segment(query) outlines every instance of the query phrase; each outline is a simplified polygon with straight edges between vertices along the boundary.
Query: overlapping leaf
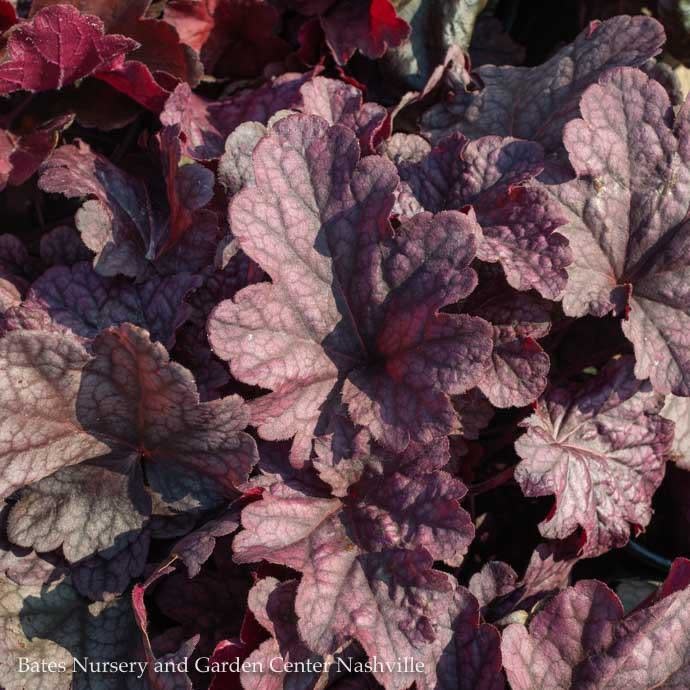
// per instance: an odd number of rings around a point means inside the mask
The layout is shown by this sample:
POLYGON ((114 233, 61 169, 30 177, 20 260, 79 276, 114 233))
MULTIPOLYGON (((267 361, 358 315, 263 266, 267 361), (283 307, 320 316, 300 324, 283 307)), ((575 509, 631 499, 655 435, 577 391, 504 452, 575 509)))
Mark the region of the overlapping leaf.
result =
POLYGON ((318 16, 328 44, 336 60, 341 64, 346 63, 357 50, 371 58, 381 57, 389 46, 394 47, 400 44, 409 35, 409 27, 405 21, 398 16, 391 0, 284 0, 283 5, 309 16, 318 16))
POLYGON ((481 622, 478 603, 472 594, 464 588, 457 586, 454 591, 452 599, 439 609, 435 622, 437 637, 424 660, 424 671, 416 680, 417 687, 421 690, 504 690, 505 682, 501 668, 500 636, 497 629, 490 625, 481 622))
POLYGON ((130 40, 134 49, 128 55, 126 61, 119 61, 96 73, 98 78, 154 112, 160 112, 169 93, 171 82, 183 81, 195 86, 200 80, 203 70, 198 57, 191 49, 181 43, 175 27, 168 23, 145 15, 152 0, 114 0, 108 3, 101 0, 35 0, 31 8, 37 19, 60 8, 65 12, 74 7, 81 12, 82 17, 91 21, 102 20, 105 30, 110 34, 130 40))
POLYGON ((44 9, 29 23, 18 27, 11 35, 6 46, 4 59, 0 63, 0 93, 7 94, 17 90, 38 91, 61 88, 96 72, 120 67, 124 62, 126 54, 138 47, 136 41, 121 35, 104 35, 103 23, 96 17, 83 15, 73 7, 61 4, 44 9), (61 50, 63 44, 69 46, 70 50, 61 50))
MULTIPOLYGON (((459 563, 474 530, 458 502, 464 493, 463 485, 438 469, 415 473, 415 466, 397 471, 372 459, 343 499, 320 496, 296 484, 275 483, 265 491, 261 501, 249 505, 242 513, 243 531, 234 539, 233 548, 237 562, 254 562, 262 559, 294 568, 303 573, 295 604, 300 635, 311 651, 329 655, 350 638, 358 640, 369 655, 388 661, 422 652, 436 637, 432 626, 434 601, 446 598, 451 588, 450 580, 432 568, 432 558, 459 563), (344 591, 350 593, 344 601, 339 593, 344 591)), ((388 687, 405 688, 412 679, 384 671, 376 677, 388 687)), ((432 468, 437 460, 431 455, 426 462, 432 468)))
POLYGON ((555 230, 563 223, 563 218, 548 202, 548 194, 524 184, 541 173, 544 165, 542 149, 538 144, 509 138, 487 137, 471 142, 460 135, 454 135, 444 140, 419 161, 401 162, 398 166, 403 185, 398 202, 401 211, 409 214, 419 207, 435 212, 472 206, 482 229, 482 238, 478 246, 477 256, 483 261, 500 262, 511 285, 520 290, 533 288, 549 299, 556 299, 562 294, 567 278, 566 267, 572 259, 565 238, 555 230))
POLYGON ((409 38, 398 47, 387 52, 383 59, 386 71, 405 84, 409 89, 422 90, 436 67, 442 63, 448 49, 454 47, 468 50, 477 17, 487 5, 487 0, 443 0, 436 2, 425 0, 408 0, 394 3, 400 17, 410 24, 411 29, 409 38))
POLYGON ((163 129, 160 139, 162 178, 155 181, 156 188, 147 180, 130 175, 81 142, 60 147, 42 166, 39 184, 44 191, 63 194, 68 197, 91 197, 76 214, 76 224, 86 245, 95 252, 94 268, 104 276, 123 275, 142 278, 151 270, 152 262, 161 273, 201 270, 213 262, 220 235, 216 214, 204 208, 212 198, 214 177, 212 172, 198 164, 181 165, 182 154, 177 127, 163 129), (152 186, 158 194, 151 193, 152 186))
POLYGON ((189 316, 190 308, 182 302, 186 295, 202 281, 187 272, 165 277, 154 276, 146 282, 133 284, 121 278, 106 278, 95 272, 89 263, 80 262, 71 267, 57 266, 47 271, 33 283, 21 305, 9 310, 5 315, 5 327, 11 330, 40 330, 70 333, 87 342, 94 339, 101 331, 124 322, 135 324, 149 331, 153 339, 158 340, 170 347, 174 341, 176 328, 189 316))
POLYGON ((207 73, 226 78, 247 78, 259 75, 268 64, 279 61, 289 52, 289 44, 277 35, 281 15, 275 7, 264 0, 173 0, 165 6, 164 19, 175 27, 182 41, 198 53, 207 73))

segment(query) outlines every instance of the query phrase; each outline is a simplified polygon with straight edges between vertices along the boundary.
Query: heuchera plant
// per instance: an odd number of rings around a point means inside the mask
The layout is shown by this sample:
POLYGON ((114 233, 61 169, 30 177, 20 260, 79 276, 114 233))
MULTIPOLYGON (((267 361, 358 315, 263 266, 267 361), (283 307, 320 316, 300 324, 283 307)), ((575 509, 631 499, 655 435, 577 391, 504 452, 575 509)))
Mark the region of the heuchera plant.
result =
POLYGON ((580 2, 584 25, 525 15, 526 3, 471 0, 54 0, 0 1, 0 653, 0 686, 6 690, 525 690, 690 688, 690 370, 690 103, 663 52, 668 24, 674 61, 688 60, 682 1, 651 3, 652 17, 637 2, 619 3, 632 13, 615 17, 608 2, 580 2))

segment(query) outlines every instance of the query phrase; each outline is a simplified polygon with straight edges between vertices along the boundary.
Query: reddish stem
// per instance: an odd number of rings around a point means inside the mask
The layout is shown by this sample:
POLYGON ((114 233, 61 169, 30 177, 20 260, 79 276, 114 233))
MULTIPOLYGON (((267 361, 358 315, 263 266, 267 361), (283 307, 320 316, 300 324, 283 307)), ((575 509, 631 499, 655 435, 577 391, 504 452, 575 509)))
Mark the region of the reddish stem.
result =
POLYGON ((471 485, 469 489, 469 494, 472 496, 476 496, 504 485, 513 480, 514 472, 516 466, 511 466, 506 468, 494 476, 487 480, 471 485))

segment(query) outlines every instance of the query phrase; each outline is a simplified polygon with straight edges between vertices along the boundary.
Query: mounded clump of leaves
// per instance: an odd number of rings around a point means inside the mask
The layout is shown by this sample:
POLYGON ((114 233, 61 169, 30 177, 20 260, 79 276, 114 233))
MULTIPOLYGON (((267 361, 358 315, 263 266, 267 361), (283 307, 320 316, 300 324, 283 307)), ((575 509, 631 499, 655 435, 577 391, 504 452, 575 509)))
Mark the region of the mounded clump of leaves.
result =
MULTIPOLYGON (((667 41, 663 23, 647 15, 614 16, 607 2, 582 2, 581 17, 608 17, 537 42, 521 23, 525 3, 470 0, 224 0, 0 2, 0 202, 4 221, 0 255, 0 685, 7 690, 132 689, 355 690, 647 689, 690 687, 690 480, 690 107, 670 66, 658 58, 667 41), (642 542, 667 572, 663 581, 622 554, 642 542), (72 662, 131 662, 144 673, 84 672, 72 662), (646 588, 643 595, 621 602, 622 580, 646 588), (186 660, 189 668, 160 671, 153 662, 186 660), (64 673, 50 673, 42 661, 65 665, 64 673)), ((684 61, 683 3, 661 2, 654 8, 672 33, 668 51, 684 61)))

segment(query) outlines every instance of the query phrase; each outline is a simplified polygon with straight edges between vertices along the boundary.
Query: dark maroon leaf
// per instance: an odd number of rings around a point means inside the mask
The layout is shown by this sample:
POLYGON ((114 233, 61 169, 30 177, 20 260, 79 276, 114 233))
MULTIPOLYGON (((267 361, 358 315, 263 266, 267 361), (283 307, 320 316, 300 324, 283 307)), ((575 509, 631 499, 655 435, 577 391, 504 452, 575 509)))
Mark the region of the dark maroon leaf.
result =
POLYGON ((389 46, 395 47, 408 37, 410 28, 407 23, 397 15, 393 3, 389 0, 283 0, 283 4, 306 15, 318 15, 328 45, 338 63, 345 64, 357 50, 370 58, 380 58, 389 46))
MULTIPOLYGON (((256 618, 270 633, 271 637, 248 657, 248 664, 261 664, 262 671, 244 671, 241 675, 242 685, 246 690, 296 688, 309 690, 326 681, 327 673, 323 673, 319 664, 325 664, 325 658, 311 652, 300 639, 295 605, 298 583, 294 580, 280 583, 274 578, 268 577, 258 581, 249 593, 248 604, 250 610, 256 618), (289 672, 277 670, 272 671, 271 666, 278 670, 281 656, 284 661, 312 664, 312 668, 319 669, 311 672, 289 672)), ((337 678, 341 656, 344 670, 352 663, 357 651, 350 645, 336 655, 329 670, 331 678, 337 678)))
POLYGON ((150 4, 150 0, 113 0, 109 3, 102 0, 39 0, 32 3, 32 12, 53 6, 70 5, 75 7, 86 17, 94 15, 102 20, 108 33, 122 35, 132 39, 134 49, 127 57, 127 62, 120 61, 100 71, 96 76, 147 108, 160 113, 169 93, 170 82, 185 81, 195 87, 201 77, 203 70, 196 53, 181 43, 175 28, 166 22, 143 16, 150 4))
POLYGON ((277 35, 280 13, 265 0, 173 0, 165 6, 164 19, 176 28, 181 41, 193 48, 199 54, 207 73, 223 78, 250 78, 259 75, 268 64, 282 60, 289 51, 289 44, 277 35))
POLYGON ((21 134, 16 134, 6 130, 0 130, 0 192, 8 184, 15 186, 21 185, 33 176, 41 164, 50 154, 57 144, 60 132, 72 123, 73 116, 64 116, 44 123, 35 129, 21 134))
POLYGON ((567 586, 575 559, 559 557, 551 543, 539 545, 534 551, 524 574, 521 580, 509 565, 500 561, 491 561, 470 579, 469 590, 478 600, 483 618, 489 621, 507 621, 532 610, 536 604, 567 586))
POLYGON ((239 518, 236 511, 230 511, 216 519, 208 522, 200 528, 187 535, 176 544, 172 551, 172 555, 183 562, 190 577, 194 577, 199 574, 202 564, 207 561, 214 549, 218 538, 226 536, 234 532, 239 526, 239 518))
POLYGON ((550 304, 532 293, 516 293, 500 280, 491 280, 485 274, 483 283, 463 305, 463 310, 470 314, 481 315, 494 326, 494 344, 490 364, 478 386, 482 393, 497 407, 524 406, 536 400, 545 390, 550 366, 549 357, 536 341, 547 335, 550 329, 550 304))

